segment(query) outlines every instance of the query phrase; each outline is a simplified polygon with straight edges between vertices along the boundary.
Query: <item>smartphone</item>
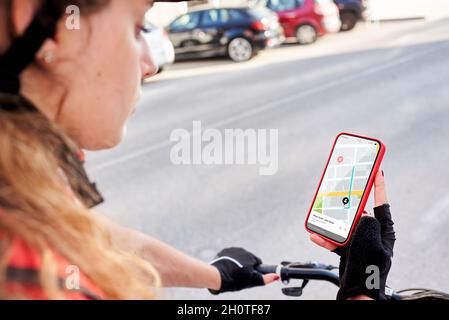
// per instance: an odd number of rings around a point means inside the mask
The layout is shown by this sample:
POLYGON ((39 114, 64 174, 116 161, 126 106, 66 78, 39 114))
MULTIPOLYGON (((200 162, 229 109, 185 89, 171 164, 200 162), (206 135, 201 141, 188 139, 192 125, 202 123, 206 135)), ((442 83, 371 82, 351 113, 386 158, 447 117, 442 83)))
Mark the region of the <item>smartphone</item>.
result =
POLYGON ((347 244, 363 212, 376 176, 386 151, 384 143, 378 139, 347 133, 340 133, 336 138, 306 219, 305 225, 308 232, 317 234, 338 246, 343 246, 347 244))

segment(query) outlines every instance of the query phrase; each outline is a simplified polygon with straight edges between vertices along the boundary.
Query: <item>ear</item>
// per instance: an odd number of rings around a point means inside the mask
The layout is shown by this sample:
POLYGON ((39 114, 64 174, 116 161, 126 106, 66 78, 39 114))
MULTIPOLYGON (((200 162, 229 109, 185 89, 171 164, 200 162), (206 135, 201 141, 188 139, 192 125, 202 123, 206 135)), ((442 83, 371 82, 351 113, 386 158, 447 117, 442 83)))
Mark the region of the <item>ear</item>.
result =
POLYGON ((46 63, 47 64, 51 63, 56 56, 57 46, 57 42, 54 38, 50 38, 45 40, 42 46, 37 53, 36 56, 37 61, 46 63), (50 58, 51 56, 51 60, 47 60, 50 58))
POLYGON ((14 36, 18 36, 22 35, 31 23, 37 10, 39 6, 39 1, 35 0, 12 0, 11 9, 11 14, 12 32, 14 36))

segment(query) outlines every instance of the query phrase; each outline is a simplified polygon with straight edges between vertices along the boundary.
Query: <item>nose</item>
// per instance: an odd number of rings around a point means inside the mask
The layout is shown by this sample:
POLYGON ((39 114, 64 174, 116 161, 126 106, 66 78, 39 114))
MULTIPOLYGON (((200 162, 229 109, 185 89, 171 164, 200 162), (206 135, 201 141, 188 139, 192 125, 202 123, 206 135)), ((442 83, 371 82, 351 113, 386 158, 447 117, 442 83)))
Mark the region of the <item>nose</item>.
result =
POLYGON ((155 63, 151 53, 151 50, 148 45, 146 41, 143 41, 142 46, 141 68, 142 75, 142 79, 145 79, 150 77, 154 75, 158 72, 158 67, 155 63))

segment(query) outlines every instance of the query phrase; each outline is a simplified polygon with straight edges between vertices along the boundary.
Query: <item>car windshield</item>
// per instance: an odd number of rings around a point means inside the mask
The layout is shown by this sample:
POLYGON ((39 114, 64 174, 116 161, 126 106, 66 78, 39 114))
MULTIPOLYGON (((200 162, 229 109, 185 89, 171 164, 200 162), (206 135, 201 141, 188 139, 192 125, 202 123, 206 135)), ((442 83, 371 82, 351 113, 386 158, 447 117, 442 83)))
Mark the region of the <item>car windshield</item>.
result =
POLYGON ((275 11, 281 11, 292 10, 303 5, 305 1, 306 0, 268 0, 267 3, 267 7, 272 10, 275 11))
POLYGON ((173 30, 190 29, 195 28, 199 23, 199 18, 200 16, 199 12, 190 12, 192 13, 185 14, 180 17, 174 21, 171 25, 171 29, 173 30))

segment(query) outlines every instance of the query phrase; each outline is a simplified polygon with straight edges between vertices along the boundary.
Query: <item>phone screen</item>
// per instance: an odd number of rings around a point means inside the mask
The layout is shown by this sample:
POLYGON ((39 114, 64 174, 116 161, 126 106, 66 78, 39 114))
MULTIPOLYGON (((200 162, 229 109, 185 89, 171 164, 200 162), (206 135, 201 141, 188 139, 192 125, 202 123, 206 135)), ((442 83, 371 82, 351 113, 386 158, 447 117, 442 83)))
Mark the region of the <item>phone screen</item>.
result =
POLYGON ((361 138, 349 135, 340 135, 336 142, 323 178, 320 185, 307 222, 307 227, 311 230, 317 233, 325 236, 337 242, 342 243, 346 241, 366 190, 371 175, 380 151, 380 144, 378 141, 361 138))

